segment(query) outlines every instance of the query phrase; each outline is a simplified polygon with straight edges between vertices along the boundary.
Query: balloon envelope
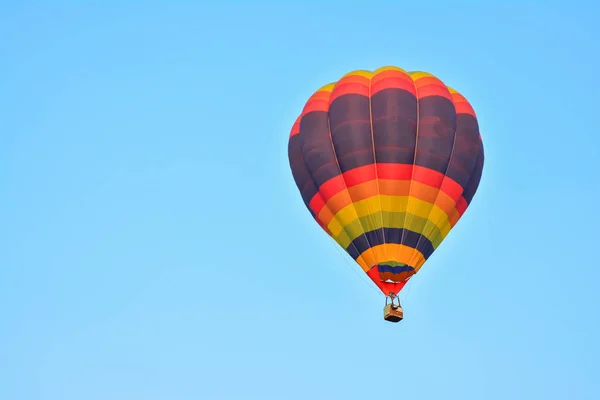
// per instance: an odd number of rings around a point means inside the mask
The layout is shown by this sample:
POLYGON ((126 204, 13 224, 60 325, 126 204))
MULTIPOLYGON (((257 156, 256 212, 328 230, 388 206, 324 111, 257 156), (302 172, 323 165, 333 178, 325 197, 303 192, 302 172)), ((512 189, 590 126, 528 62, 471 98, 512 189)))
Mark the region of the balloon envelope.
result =
POLYGON ((360 70, 348 73, 336 82, 322 87, 311 96, 292 128, 288 145, 289 161, 294 179, 306 206, 315 220, 360 266, 385 294, 397 294, 411 277, 416 274, 462 216, 473 198, 481 178, 484 159, 483 146, 474 110, 465 98, 433 75, 423 72, 408 72, 396 67, 383 67, 373 72, 360 70))

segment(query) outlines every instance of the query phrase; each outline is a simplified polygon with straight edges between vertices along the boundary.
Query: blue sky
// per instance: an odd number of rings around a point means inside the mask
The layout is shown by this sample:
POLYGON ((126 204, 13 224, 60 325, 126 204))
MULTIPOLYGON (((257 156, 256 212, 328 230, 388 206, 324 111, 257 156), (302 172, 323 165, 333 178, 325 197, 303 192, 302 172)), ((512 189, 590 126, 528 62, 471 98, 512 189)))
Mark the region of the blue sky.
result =
POLYGON ((599 7, 591 2, 463 3, 455 4, 407 2, 278 5, 274 2, 210 5, 153 1, 139 6, 100 2, 83 5, 55 2, 53 6, 0 2, 0 366, 0 398, 4 400, 357 399, 389 397, 411 399, 600 399, 600 313, 598 247, 600 156, 598 24, 599 7), (308 215, 293 181, 287 161, 287 133, 312 91, 353 69, 372 69, 389 64, 433 73, 468 97, 478 115, 487 154, 481 186, 465 216, 402 294, 406 319, 397 325, 382 321, 383 299, 308 215))

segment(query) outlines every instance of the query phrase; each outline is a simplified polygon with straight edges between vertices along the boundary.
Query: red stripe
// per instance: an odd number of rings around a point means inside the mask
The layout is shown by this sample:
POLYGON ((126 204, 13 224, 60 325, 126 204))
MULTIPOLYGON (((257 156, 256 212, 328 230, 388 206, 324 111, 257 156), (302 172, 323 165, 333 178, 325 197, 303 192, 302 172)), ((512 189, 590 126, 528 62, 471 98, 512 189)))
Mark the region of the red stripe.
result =
POLYGON ((332 197, 336 194, 346 189, 346 184, 342 175, 337 176, 332 178, 323 184, 319 188, 319 192, 322 193, 326 200, 332 197))
POLYGON ((464 197, 461 196, 458 200, 456 206, 456 208, 460 216, 462 216, 466 210, 468 206, 468 204, 464 198, 464 197))
POLYGON ((326 204, 321 193, 319 192, 310 200, 309 205, 310 208, 317 216, 319 213, 325 205, 326 204))
POLYGON ((352 169, 353 170, 346 171, 343 175, 347 187, 353 187, 362 183, 372 180, 376 179, 377 176, 376 171, 375 164, 370 164, 364 166, 352 169))
POLYGON ((369 93, 369 86, 362 83, 358 83, 352 82, 345 83, 340 82, 336 86, 331 95, 330 102, 331 103, 337 98, 343 95, 350 94, 356 94, 363 95, 368 97, 369 93))
POLYGON ((471 115, 476 118, 476 115, 474 110, 468 101, 464 96, 457 92, 452 94, 455 107, 457 114, 467 114, 471 115))
POLYGON ((452 97, 449 91, 446 86, 443 86, 439 84, 427 84, 429 85, 417 86, 417 94, 419 99, 430 96, 439 96, 444 97, 451 101, 453 101, 452 97))
POLYGON ((377 166, 377 174, 380 179, 399 180, 411 180, 413 172, 414 166, 411 164, 378 163, 377 166))
POLYGON ((450 197, 455 200, 459 198, 462 194, 464 190, 462 186, 458 183, 452 179, 446 176, 441 185, 440 190, 445 193, 450 197))
POLYGON ((373 266, 368 270, 367 274, 369 277, 379 288, 386 296, 390 293, 398 294, 406 284, 408 281, 396 283, 382 282, 379 276, 378 270, 377 266, 373 266))
POLYGON ((315 99, 309 100, 306 104, 302 112, 302 117, 310 112, 317 111, 327 112, 329 109, 329 101, 327 98, 326 100, 317 98, 315 99))
POLYGON ((290 134, 290 138, 295 135, 299 134, 300 132, 300 123, 302 116, 299 116, 296 120, 292 127, 290 134))
POLYGON ((468 102, 456 102, 455 100, 455 105, 456 113, 459 114, 467 114, 471 115, 476 118, 476 115, 474 110, 468 102))
POLYGON ((400 71, 391 70, 387 71, 384 71, 377 74, 373 77, 371 85, 371 95, 372 95, 382 90, 392 88, 404 89, 414 95, 416 95, 415 86, 414 82, 409 75, 400 71))
POLYGON ((319 192, 310 200, 309 205, 314 212, 318 215, 329 199, 348 187, 352 187, 375 179, 406 180, 413 180, 435 188, 438 188, 453 199, 457 200, 457 207, 464 189, 456 182, 450 178, 436 171, 420 166, 414 166, 414 176, 413 173, 413 165, 405 164, 378 163, 376 171, 372 164, 352 169, 325 182, 319 188, 319 192))
POLYGON ((305 105, 303 109, 302 116, 312 111, 328 111, 329 107, 329 99, 332 92, 319 90, 312 95, 308 100, 305 105))

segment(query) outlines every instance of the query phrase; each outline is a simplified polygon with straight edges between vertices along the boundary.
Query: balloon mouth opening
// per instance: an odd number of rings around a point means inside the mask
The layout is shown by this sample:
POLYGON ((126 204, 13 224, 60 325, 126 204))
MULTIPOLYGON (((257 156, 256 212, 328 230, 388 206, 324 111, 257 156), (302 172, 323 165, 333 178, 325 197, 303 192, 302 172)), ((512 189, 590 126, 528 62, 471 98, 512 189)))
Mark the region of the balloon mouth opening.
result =
POLYGON ((377 264, 373 268, 377 270, 377 275, 380 281, 386 283, 397 283, 406 282, 411 276, 415 274, 415 268, 406 264, 393 261, 388 261, 377 264))

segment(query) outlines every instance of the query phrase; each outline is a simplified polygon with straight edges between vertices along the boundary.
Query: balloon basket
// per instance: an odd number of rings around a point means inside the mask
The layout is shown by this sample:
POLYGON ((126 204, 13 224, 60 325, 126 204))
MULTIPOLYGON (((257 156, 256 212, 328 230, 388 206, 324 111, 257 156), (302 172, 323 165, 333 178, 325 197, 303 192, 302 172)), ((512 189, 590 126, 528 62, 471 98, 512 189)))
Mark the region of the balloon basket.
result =
POLYGON ((398 298, 395 296, 391 295, 389 298, 391 298, 391 302, 392 303, 388 304, 388 298, 386 296, 386 304, 384 308, 384 319, 390 322, 397 323, 403 319, 403 310, 399 302, 399 299, 397 300, 398 304, 394 304, 394 299, 398 298))

